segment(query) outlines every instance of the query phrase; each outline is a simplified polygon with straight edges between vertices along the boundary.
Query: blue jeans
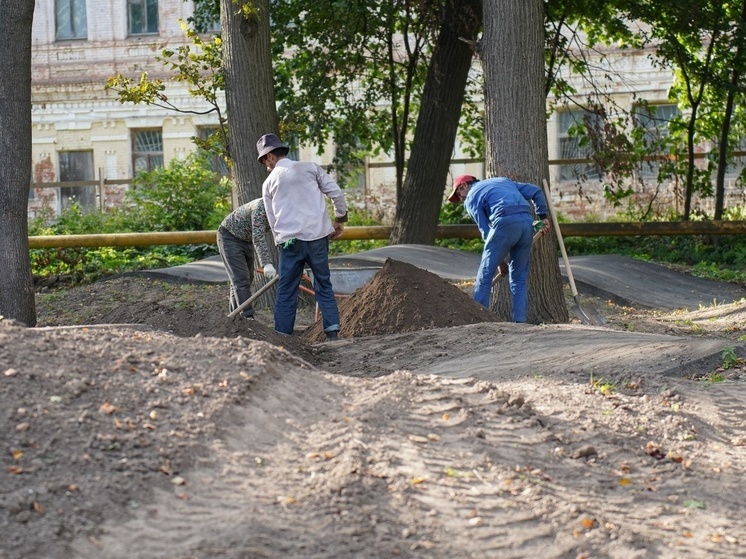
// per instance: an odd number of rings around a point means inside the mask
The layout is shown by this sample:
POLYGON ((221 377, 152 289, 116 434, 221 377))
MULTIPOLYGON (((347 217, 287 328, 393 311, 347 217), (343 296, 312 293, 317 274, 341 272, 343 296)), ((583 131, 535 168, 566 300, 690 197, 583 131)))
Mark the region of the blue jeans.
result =
POLYGON ((306 241, 296 240, 290 247, 286 248, 279 246, 279 279, 277 287, 274 313, 275 321, 275 330, 281 333, 289 335, 293 333, 297 307, 298 290, 302 277, 305 265, 308 264, 313 274, 314 288, 316 299, 323 317, 323 328, 325 332, 336 331, 340 329, 338 308, 332 288, 331 277, 328 261, 328 249, 329 241, 327 237, 312 241, 306 241))
POLYGON ((512 317, 513 322, 526 322, 527 302, 527 283, 533 237, 532 219, 530 213, 519 213, 500 218, 490 231, 485 243, 475 285, 474 299, 484 307, 489 308, 492 283, 498 265, 509 255, 509 280, 511 292, 513 296, 512 317))
MULTIPOLYGON (((229 307, 230 313, 252 295, 251 290, 253 279, 254 252, 252 243, 237 237, 221 226, 217 233, 217 245, 228 276, 230 281, 229 307)), ((254 317, 254 310, 250 306, 242 311, 241 315, 245 318, 254 317)))

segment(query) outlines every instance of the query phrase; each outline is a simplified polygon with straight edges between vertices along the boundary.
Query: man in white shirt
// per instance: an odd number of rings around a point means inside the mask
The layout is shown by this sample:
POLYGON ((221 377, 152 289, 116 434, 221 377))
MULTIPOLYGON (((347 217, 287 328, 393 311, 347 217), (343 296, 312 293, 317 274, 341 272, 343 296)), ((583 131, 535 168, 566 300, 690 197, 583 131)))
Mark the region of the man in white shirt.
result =
POLYGON ((279 253, 279 275, 274 312, 276 331, 288 335, 292 334, 296 317, 298 290, 306 263, 312 271, 317 302, 322 314, 324 330, 329 340, 336 340, 340 328, 338 308, 332 288, 328 257, 329 240, 337 238, 342 234, 347 217, 347 206, 344 193, 338 185, 318 164, 287 159, 289 148, 274 134, 266 134, 257 141, 258 162, 266 166, 270 173, 262 186, 262 195, 267 216, 279 253), (333 201, 335 219, 333 223, 327 210, 325 196, 333 201))

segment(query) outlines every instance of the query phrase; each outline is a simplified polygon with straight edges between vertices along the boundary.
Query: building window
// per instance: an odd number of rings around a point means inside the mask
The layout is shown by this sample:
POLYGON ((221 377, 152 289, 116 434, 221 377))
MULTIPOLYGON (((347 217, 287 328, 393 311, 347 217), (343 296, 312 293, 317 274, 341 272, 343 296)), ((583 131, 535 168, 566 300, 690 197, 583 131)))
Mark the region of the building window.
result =
POLYGON ((129 34, 133 35, 158 33, 158 0, 128 0, 128 14, 129 34))
MULTIPOLYGON (((93 151, 71 151, 58 153, 60 182, 91 181, 95 180, 93 168, 93 151)), ((87 186, 60 186, 60 207, 63 212, 71 205, 76 204, 83 209, 96 207, 96 188, 94 184, 87 186)))
MULTIPOLYGON (((593 114, 587 111, 578 110, 559 111, 559 129, 558 136, 559 158, 563 160, 572 159, 586 159, 591 157, 591 149, 589 143, 583 143, 581 135, 577 135, 578 128, 587 125, 586 118, 594 118, 593 114)), ((559 165, 560 181, 575 181, 601 178, 601 172, 593 163, 587 162, 565 163, 559 165)))
MULTIPOLYGON (((643 142, 652 155, 665 153, 669 150, 664 148, 664 142, 669 133, 668 127, 671 120, 679 114, 678 106, 674 105, 637 106, 633 112, 634 123, 643 129, 643 142)), ((658 178, 661 162, 654 160, 641 162, 640 177, 646 180, 653 180, 658 178)))
MULTIPOLYGON (((221 176, 228 176, 228 166, 224 157, 221 156, 208 150, 204 150, 210 154, 211 168, 213 172, 217 173, 221 176)), ((211 136, 215 143, 218 143, 222 145, 222 141, 217 137, 218 129, 216 126, 202 126, 198 128, 198 138, 205 144, 211 144, 211 136)))
POLYGON ((56 32, 56 40, 77 39, 87 39, 87 27, 86 0, 55 0, 56 32))
POLYGON ((162 132, 159 128, 149 130, 140 130, 134 131, 132 136, 133 150, 133 169, 135 174, 141 171, 150 171, 163 166, 163 147, 162 132))

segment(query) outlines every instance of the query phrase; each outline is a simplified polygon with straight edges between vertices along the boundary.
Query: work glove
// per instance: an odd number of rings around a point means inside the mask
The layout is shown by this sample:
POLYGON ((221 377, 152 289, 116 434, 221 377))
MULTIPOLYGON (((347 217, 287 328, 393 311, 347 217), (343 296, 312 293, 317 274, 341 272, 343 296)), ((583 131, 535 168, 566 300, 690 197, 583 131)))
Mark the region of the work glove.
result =
POLYGON ((277 273, 273 265, 272 264, 268 264, 264 266, 263 272, 265 276, 268 280, 270 280, 275 277, 277 273))

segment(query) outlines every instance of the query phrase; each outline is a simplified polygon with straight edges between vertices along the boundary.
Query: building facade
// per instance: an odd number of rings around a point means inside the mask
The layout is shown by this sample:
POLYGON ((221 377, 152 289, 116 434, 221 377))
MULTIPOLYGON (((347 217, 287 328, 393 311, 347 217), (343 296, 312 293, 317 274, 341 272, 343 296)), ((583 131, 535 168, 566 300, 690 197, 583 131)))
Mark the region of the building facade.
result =
MULTIPOLYGON (((163 108, 119 102, 116 93, 106 90, 106 79, 119 74, 137 81, 145 71, 149 78, 170 78, 165 68, 155 58, 164 47, 175 48, 188 43, 179 21, 187 19, 193 12, 193 3, 181 0, 37 0, 34 14, 32 64, 32 187, 29 194, 29 215, 43 211, 59 212, 74 201, 84 207, 107 207, 119 204, 127 184, 107 184, 102 188, 95 186, 71 186, 39 187, 40 183, 95 181, 102 179, 116 182, 131 178, 138 171, 166 164, 173 158, 181 158, 195 149, 191 138, 216 126, 218 116, 184 114, 163 108)), ((207 103, 190 95, 184 86, 169 82, 166 91, 169 101, 184 111, 204 112, 210 109, 207 103)))
MULTIPOLYGON (((197 115, 211 108, 203 99, 189 95, 185 86, 169 80, 170 74, 156 58, 166 46, 172 50, 189 43, 179 23, 192 15, 194 6, 192 1, 172 0, 37 0, 34 17, 32 68, 33 183, 29 195, 29 216, 45 211, 58 213, 74 202, 84 207, 111 207, 120 203, 132 177, 139 171, 167 164, 172 158, 182 158, 195 149, 192 139, 215 129, 218 120, 216 114, 197 115), (165 81, 169 101, 189 114, 158 107, 119 102, 116 93, 105 89, 107 79, 118 74, 138 81, 142 72, 165 81), (64 183, 47 187, 43 183, 64 183)), ((557 211, 572 219, 598 219, 614 216, 619 210, 604 199, 604 179, 591 163, 568 161, 588 157, 588 148, 570 133, 573 125, 583 121, 585 112, 579 107, 597 92, 578 76, 565 75, 577 92, 578 107, 566 106, 550 98, 547 105, 553 108, 547 125, 552 191, 557 211)), ((634 103, 642 98, 653 107, 650 114, 642 115, 651 138, 666 133, 666 122, 679 110, 667 100, 673 74, 652 64, 649 51, 608 49, 588 56, 600 75, 608 76, 602 83, 608 97, 619 109, 631 111, 634 103)), ((381 157, 366 161, 358 185, 347 192, 351 203, 376 218, 390 222, 396 209, 396 179, 393 161, 381 157)), ((657 164, 647 164, 639 169, 639 181, 635 181, 634 201, 643 204, 650 200, 662 208, 676 208, 680 194, 675 183, 657 185, 657 164)), ((482 178, 486 175, 484 162, 470 159, 457 144, 452 157, 451 176, 468 173, 482 178)), ((744 191, 735 182, 742 165, 728 171, 726 195, 728 204, 745 204, 744 191)), ((324 165, 332 161, 334 146, 328 145, 324 155, 316 155, 316 148, 300 148, 296 154, 324 165)), ((696 206, 708 211, 713 199, 697 200, 696 206)), ((481 69, 475 60, 474 78, 478 80, 481 69)), ((703 154, 709 146, 698 147, 703 154)))

